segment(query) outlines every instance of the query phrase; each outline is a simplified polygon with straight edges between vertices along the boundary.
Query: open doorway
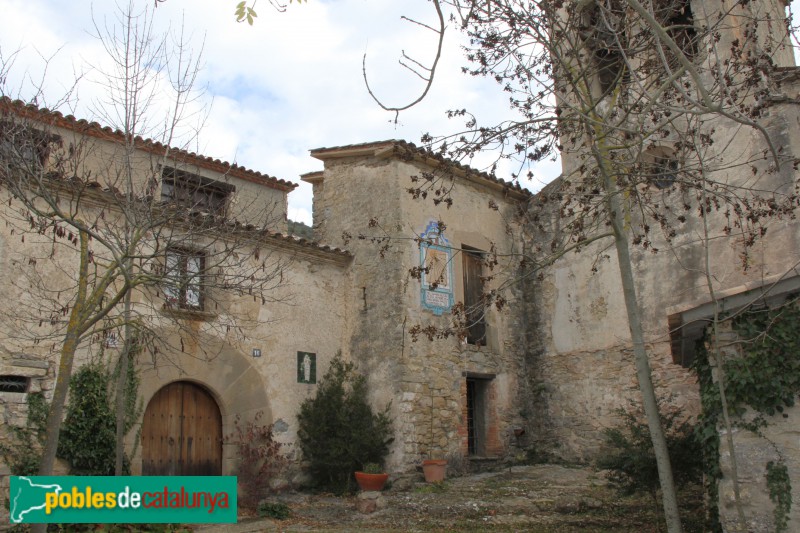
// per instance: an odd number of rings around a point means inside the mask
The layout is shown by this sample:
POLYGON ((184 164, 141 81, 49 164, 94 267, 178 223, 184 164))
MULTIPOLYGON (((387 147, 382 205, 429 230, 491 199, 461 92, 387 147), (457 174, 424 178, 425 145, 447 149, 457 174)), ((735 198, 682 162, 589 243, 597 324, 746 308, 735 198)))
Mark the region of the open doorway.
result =
POLYGON ((466 415, 467 437, 467 451, 469 456, 485 457, 487 453, 487 416, 488 392, 491 379, 472 377, 466 377, 466 415))

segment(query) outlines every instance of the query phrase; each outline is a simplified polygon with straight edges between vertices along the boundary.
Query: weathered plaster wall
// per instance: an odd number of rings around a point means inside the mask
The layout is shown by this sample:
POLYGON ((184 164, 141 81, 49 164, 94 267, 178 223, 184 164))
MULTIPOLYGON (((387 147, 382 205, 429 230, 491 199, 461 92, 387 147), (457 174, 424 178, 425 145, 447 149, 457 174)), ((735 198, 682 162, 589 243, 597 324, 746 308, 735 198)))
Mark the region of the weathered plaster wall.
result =
MULTIPOLYGON (((195 319, 173 322, 174 317, 163 321, 164 334, 159 336, 167 351, 156 358, 141 357, 138 365, 141 375, 140 397, 146 405, 158 390, 173 381, 184 380, 199 384, 206 388, 218 402, 223 418, 223 435, 232 435, 234 419, 238 415, 244 421, 254 418, 259 411, 263 415, 259 423, 274 424, 275 438, 284 445, 281 451, 291 458, 296 458, 297 412, 302 401, 315 393, 315 385, 298 383, 297 370, 297 351, 316 353, 317 380, 324 374, 332 357, 346 345, 344 299, 348 289, 343 266, 297 255, 287 266, 283 283, 269 294, 271 300, 266 303, 254 302, 252 296, 235 298, 220 310, 220 316, 210 320, 227 321, 223 313, 244 318, 241 333, 225 337, 214 326, 195 319), (260 350, 261 356, 253 357, 253 349, 260 350), (307 326, 312 319, 314 328, 307 326)), ((234 473, 236 448, 233 444, 225 443, 223 449, 223 473, 234 473)), ((133 449, 135 428, 129 435, 129 444, 133 449)), ((139 466, 138 455, 132 463, 139 466)))

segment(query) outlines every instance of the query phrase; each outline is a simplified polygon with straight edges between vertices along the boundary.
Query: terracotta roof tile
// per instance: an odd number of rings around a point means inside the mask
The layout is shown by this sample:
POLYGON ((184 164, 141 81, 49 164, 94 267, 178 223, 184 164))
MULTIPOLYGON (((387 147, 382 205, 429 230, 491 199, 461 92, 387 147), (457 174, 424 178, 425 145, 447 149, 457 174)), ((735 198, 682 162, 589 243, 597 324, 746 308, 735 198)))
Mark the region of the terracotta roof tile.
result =
MULTIPOLYGON (((293 182, 273 177, 237 164, 233 164, 221 160, 165 145, 157 141, 136 136, 134 139, 137 149, 150 152, 158 152, 170 149, 170 159, 180 159, 203 168, 284 191, 288 192, 299 186, 293 182)), ((7 97, 0 97, 0 110, 11 112, 23 117, 32 119, 55 126, 75 131, 79 133, 111 141, 123 142, 126 135, 120 130, 82 119, 78 119, 72 115, 67 115, 18 100, 13 100, 7 97)))

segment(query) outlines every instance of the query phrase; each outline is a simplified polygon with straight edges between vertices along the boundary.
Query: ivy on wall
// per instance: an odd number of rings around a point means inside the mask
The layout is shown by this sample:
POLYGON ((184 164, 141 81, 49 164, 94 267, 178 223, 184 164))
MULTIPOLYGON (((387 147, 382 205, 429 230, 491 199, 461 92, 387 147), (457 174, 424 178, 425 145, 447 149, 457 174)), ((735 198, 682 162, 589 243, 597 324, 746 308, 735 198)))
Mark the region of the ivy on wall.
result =
POLYGON ((695 428, 696 434, 701 446, 705 481, 709 504, 709 526, 712 531, 717 532, 721 531, 721 527, 717 505, 718 499, 718 482, 722 475, 719 459, 720 437, 717 429, 722 415, 721 410, 721 403, 718 389, 712 378, 711 366, 709 361, 705 343, 701 340, 698 345, 694 362, 694 368, 697 373, 701 396, 701 406, 702 410, 695 428))
POLYGON ((795 399, 800 391, 800 359, 796 356, 800 351, 800 305, 793 303, 779 309, 750 312, 734 319, 734 328, 743 343, 743 357, 730 360, 725 363, 727 390, 730 398, 737 399, 735 403, 731 400, 732 406, 741 410, 743 405, 749 406, 758 412, 769 416, 783 412, 784 408, 794 405, 795 399))
MULTIPOLYGON (((752 421, 738 423, 742 427, 757 432, 767 424, 765 417, 781 413, 788 407, 793 406, 800 391, 800 342, 800 305, 796 298, 788 298, 786 304, 776 309, 753 310, 737 315, 733 320, 732 327, 738 336, 739 356, 724 359, 725 388, 730 414, 741 415, 749 406, 757 416, 752 421)), ((721 419, 722 407, 718 386, 712 379, 712 367, 706 342, 701 341, 698 347, 695 365, 700 385, 702 410, 697 430, 702 446, 710 500, 715 505, 718 500, 718 481, 722 476, 719 461, 719 434, 717 429, 721 419)), ((779 461, 765 465, 770 498, 775 504, 775 532, 786 531, 788 516, 791 509, 791 486, 785 463, 779 461)), ((720 529, 717 517, 715 528, 720 529)))
POLYGON ((781 460, 777 463, 770 461, 766 464, 767 472, 767 483, 770 499, 775 504, 774 513, 775 532, 780 532, 787 531, 788 523, 788 518, 792 503, 791 488, 791 483, 786 465, 781 460))
POLYGON ((23 427, 12 426, 8 427, 11 439, 10 443, 0 443, 0 456, 8 466, 13 475, 36 475, 40 461, 40 451, 44 442, 48 405, 42 393, 29 393, 26 400, 28 408, 27 425, 23 427))
MULTIPOLYGON (((109 379, 106 369, 97 364, 82 366, 72 377, 70 384, 70 398, 61 438, 59 439, 58 456, 69 461, 71 465, 71 473, 81 475, 114 475, 115 457, 115 415, 107 392, 109 379)), ((129 462, 125 461, 126 468, 129 462)))

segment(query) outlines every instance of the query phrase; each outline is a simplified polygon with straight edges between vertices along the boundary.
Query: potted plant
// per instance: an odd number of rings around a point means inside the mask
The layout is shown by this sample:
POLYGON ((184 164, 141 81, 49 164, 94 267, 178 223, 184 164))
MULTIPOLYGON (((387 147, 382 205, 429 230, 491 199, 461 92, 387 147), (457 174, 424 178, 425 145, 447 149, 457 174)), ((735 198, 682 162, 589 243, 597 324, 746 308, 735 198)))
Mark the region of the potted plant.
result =
MULTIPOLYGON (((429 459, 423 460, 422 467, 425 481, 429 483, 435 483, 444 481, 447 464, 447 459, 435 459, 429 455, 429 459)), ((434 421, 433 408, 434 402, 433 391, 433 387, 430 388, 431 393, 430 426, 430 436, 431 444, 432 446, 434 435, 434 421)))
POLYGON ((447 463, 447 459, 429 459, 423 460, 422 467, 426 483, 434 483, 441 482, 444 480, 446 471, 447 463))
POLYGON ((369 491, 381 491, 388 479, 389 475, 385 473, 379 464, 375 463, 367 463, 364 466, 362 471, 356 471, 355 474, 356 480, 361 490, 366 492, 369 491))

